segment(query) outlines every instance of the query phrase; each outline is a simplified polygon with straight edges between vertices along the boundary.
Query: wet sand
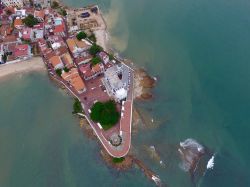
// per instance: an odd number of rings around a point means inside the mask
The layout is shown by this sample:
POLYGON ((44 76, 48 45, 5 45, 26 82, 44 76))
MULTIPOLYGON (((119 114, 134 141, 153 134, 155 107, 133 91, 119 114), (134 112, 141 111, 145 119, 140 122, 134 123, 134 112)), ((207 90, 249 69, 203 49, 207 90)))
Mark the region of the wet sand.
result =
POLYGON ((29 59, 29 60, 17 62, 18 63, 8 64, 4 64, 0 65, 0 79, 5 78, 11 75, 22 73, 25 73, 33 71, 46 71, 46 69, 43 61, 42 58, 38 57, 36 57, 29 59))

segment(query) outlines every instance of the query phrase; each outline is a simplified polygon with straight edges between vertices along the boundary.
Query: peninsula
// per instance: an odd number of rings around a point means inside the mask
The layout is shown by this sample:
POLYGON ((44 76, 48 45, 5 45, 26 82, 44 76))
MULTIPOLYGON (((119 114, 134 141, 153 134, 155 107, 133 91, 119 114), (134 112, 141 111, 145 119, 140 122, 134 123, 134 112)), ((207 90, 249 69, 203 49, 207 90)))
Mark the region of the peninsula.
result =
MULTIPOLYGON (((42 57, 43 61, 47 68, 49 76, 61 84, 76 98, 74 106, 74 113, 86 118, 105 150, 114 158, 123 158, 128 154, 131 143, 131 130, 133 99, 133 89, 134 73, 132 68, 127 65, 120 59, 109 53, 105 44, 105 38, 106 25, 98 6, 94 5, 77 9, 63 9, 58 2, 54 1, 50 3, 16 0, 11 1, 7 0, 3 0, 1 5, 0 50, 0 66, 8 67, 17 64, 22 67, 24 63, 28 63, 36 56, 42 57)), ((34 66, 36 65, 36 61, 34 61, 34 66)))
POLYGON ((107 48, 107 26, 98 5, 92 5, 81 8, 67 8, 57 1, 7 0, 2 0, 0 6, 0 72, 2 76, 11 75, 21 72, 34 71, 42 70, 46 69, 51 79, 55 81, 69 92, 75 99, 72 113, 86 119, 103 148, 101 153, 105 161, 109 163, 118 169, 123 169, 131 167, 134 164, 141 168, 147 177, 158 185, 160 184, 160 179, 139 160, 129 154, 131 143, 131 131, 133 108, 133 98, 147 99, 153 96, 147 91, 154 86, 154 79, 148 76, 143 69, 134 71, 127 59, 122 59, 119 54, 115 55, 107 48))

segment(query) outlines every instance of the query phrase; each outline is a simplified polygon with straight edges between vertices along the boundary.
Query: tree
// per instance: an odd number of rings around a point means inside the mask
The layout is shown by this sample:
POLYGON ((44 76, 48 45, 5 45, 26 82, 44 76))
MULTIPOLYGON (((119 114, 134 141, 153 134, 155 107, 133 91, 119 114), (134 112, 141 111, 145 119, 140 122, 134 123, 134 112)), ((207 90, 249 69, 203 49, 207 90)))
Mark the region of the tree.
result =
POLYGON ((67 16, 67 11, 65 9, 61 9, 61 15, 66 16, 67 16))
POLYGON ((51 8, 56 9, 59 7, 59 3, 57 1, 53 1, 51 7, 51 8))
POLYGON ((34 25, 38 24, 38 19, 36 19, 33 15, 29 14, 26 18, 22 20, 25 25, 29 27, 33 27, 34 25))
POLYGON ((126 159, 124 157, 118 158, 113 157, 112 160, 114 163, 120 163, 124 161, 126 159))
POLYGON ((62 73, 62 70, 60 69, 56 69, 55 71, 57 75, 61 77, 62 73))
POLYGON ((102 51, 104 49, 102 47, 94 43, 89 50, 90 54, 94 56, 98 53, 102 51))
POLYGON ((66 72, 69 72, 69 69, 66 67, 65 67, 62 69, 66 72))
POLYGON ((96 41, 96 37, 94 33, 92 33, 88 38, 93 42, 95 43, 96 41))
POLYGON ((101 61, 100 57, 94 57, 93 59, 92 57, 91 64, 94 65, 95 65, 101 62, 101 61))
POLYGON ((119 114, 116 109, 116 105, 114 101, 110 100, 111 101, 103 102, 105 103, 97 102, 93 105, 91 109, 91 113, 90 115, 91 119, 95 122, 99 122, 103 128, 105 130, 109 129, 115 125, 118 122, 119 118, 119 114))
POLYGON ((73 105, 73 113, 72 111, 73 114, 80 113, 83 111, 81 103, 76 97, 73 105))
POLYGON ((76 38, 79 40, 85 39, 87 36, 88 35, 84 32, 82 31, 80 32, 76 35, 76 38))

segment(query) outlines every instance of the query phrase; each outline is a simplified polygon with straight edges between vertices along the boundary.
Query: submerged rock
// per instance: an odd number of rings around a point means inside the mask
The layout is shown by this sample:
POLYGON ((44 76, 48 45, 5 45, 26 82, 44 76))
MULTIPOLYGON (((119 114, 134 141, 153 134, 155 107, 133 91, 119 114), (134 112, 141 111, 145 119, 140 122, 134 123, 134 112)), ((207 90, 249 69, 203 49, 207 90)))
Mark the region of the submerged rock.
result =
POLYGON ((212 163, 213 159, 211 162, 211 154, 203 145, 199 144, 196 140, 189 138, 182 142, 180 142, 180 146, 178 150, 180 154, 181 159, 181 163, 180 166, 184 171, 189 172, 192 178, 193 182, 195 182, 206 173, 207 165, 210 161, 209 167, 213 166, 212 163))

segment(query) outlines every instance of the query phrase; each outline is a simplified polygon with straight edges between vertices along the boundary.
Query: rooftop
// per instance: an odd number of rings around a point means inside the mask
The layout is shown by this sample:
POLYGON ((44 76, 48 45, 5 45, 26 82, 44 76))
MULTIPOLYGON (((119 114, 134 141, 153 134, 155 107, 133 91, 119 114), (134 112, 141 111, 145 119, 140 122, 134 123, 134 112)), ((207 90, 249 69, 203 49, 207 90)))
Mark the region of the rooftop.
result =
POLYGON ((43 10, 35 10, 34 13, 34 17, 36 17, 44 19, 45 15, 45 11, 43 10))
POLYGON ((112 89, 118 89, 124 87, 126 87, 128 84, 129 74, 129 70, 125 65, 121 64, 110 67, 106 70, 104 74, 106 79, 107 81, 108 79, 109 85, 110 85, 112 89))
POLYGON ((28 56, 29 54, 29 49, 30 49, 28 44, 23 44, 21 45, 16 45, 15 47, 14 56, 18 58, 19 57, 28 56))
POLYGON ((65 67, 69 68, 73 67, 73 61, 69 53, 66 53, 61 56, 62 62, 67 66, 65 67))
POLYGON ((59 56, 56 55, 52 57, 49 59, 50 63, 54 66, 52 67, 55 67, 60 64, 62 63, 62 62, 59 56))
POLYGON ((64 25, 60 24, 62 25, 56 25, 53 32, 55 33, 59 33, 64 32, 64 25))
POLYGON ((22 19, 18 18, 17 17, 14 21, 14 27, 23 26, 23 24, 22 19))
POLYGON ((62 74, 62 78, 70 83, 75 89, 76 90, 79 92, 81 92, 85 91, 86 87, 78 72, 77 68, 73 68, 68 72, 63 72, 62 74))

